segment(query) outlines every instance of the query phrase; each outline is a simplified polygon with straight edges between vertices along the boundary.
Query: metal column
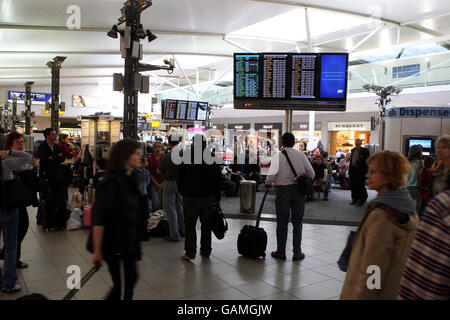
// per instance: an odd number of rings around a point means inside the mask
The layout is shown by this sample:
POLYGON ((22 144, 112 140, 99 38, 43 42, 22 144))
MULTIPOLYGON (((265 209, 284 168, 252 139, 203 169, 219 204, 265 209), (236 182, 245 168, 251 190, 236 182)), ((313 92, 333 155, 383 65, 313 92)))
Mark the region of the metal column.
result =
POLYGON ((18 96, 14 95, 12 105, 12 111, 11 122, 12 120, 11 130, 14 131, 16 130, 17 112, 17 97, 18 96))
POLYGON ((31 90, 31 86, 35 83, 33 82, 26 82, 25 85, 25 100, 24 98, 25 106, 25 111, 23 114, 25 117, 25 134, 30 136, 31 132, 31 115, 32 117, 31 108, 32 103, 31 90))
POLYGON ((124 106, 123 129, 123 137, 132 139, 139 140, 137 133, 138 102, 138 91, 133 88, 134 78, 138 61, 138 59, 133 57, 133 45, 134 41, 139 41, 136 34, 140 21, 140 6, 138 1, 129 1, 124 8, 125 8, 126 23, 126 27, 130 29, 130 44, 126 50, 125 65, 125 71, 123 84, 124 84, 123 93, 124 91, 124 106))
POLYGON ((56 131, 54 132, 59 133, 59 110, 65 108, 59 103, 60 83, 60 74, 61 64, 65 61, 66 57, 56 56, 53 60, 48 62, 47 65, 51 69, 52 77, 51 91, 52 97, 50 106, 51 114, 51 127, 56 131))
POLYGON ((293 114, 293 110, 285 110, 285 132, 292 132, 292 124, 293 114))

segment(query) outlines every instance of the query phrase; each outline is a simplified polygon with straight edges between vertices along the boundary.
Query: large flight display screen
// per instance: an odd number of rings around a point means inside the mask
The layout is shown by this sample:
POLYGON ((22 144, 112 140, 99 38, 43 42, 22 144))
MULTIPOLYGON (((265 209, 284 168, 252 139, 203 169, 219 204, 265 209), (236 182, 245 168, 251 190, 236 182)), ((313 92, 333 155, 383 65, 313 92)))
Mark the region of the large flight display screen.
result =
POLYGON ((348 64, 348 53, 234 53, 234 108, 239 109, 306 110, 329 111, 346 111, 348 64))
POLYGON ((235 93, 236 97, 249 98, 256 98, 259 96, 260 78, 260 54, 236 54, 234 59, 235 89, 235 93))
POLYGON ((265 98, 279 98, 283 99, 286 97, 287 83, 287 72, 288 54, 263 54, 263 64, 262 73, 263 71, 262 84, 263 82, 262 89, 263 90, 262 97, 265 98))
POLYGON ((344 99, 346 95, 347 71, 347 55, 339 54, 322 54, 321 57, 320 82, 320 99, 344 99))

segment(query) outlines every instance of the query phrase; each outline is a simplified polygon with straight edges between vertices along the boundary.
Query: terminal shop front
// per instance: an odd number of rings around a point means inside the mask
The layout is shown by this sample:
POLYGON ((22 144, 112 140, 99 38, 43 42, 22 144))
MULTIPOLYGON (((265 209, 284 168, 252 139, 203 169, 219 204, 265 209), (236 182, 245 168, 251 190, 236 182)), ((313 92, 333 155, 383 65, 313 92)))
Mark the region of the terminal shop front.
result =
POLYGON ((331 154, 334 154, 341 148, 343 152, 348 152, 355 147, 355 140, 358 138, 362 140, 362 145, 369 145, 371 142, 371 133, 372 125, 371 121, 357 121, 353 122, 328 122, 329 143, 330 147, 329 150, 331 154))

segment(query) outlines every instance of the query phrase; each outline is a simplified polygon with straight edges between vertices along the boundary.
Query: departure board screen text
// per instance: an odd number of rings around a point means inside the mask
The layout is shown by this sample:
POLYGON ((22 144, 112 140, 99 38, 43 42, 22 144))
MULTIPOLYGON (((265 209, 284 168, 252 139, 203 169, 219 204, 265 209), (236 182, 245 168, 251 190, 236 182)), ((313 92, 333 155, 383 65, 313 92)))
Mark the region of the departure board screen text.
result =
POLYGON ((260 70, 260 54, 240 54, 235 56, 235 62, 234 60, 235 68, 235 96, 241 98, 258 98, 259 94, 260 70))

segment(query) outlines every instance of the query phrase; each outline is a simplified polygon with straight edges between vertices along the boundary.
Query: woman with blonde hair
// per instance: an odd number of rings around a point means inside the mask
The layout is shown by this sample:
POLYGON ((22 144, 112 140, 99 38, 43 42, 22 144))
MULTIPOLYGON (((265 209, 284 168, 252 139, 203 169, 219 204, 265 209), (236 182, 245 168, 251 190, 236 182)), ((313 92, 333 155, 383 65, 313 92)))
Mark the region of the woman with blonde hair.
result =
POLYGON ((411 166, 404 156, 397 152, 387 151, 380 151, 371 156, 367 161, 369 168, 367 175, 369 189, 378 191, 377 197, 369 203, 354 239, 353 246, 350 257, 346 277, 340 299, 347 300, 354 299, 359 300, 374 299, 385 300, 396 299, 407 256, 416 230, 417 221, 415 209, 416 205, 405 186, 411 166))

